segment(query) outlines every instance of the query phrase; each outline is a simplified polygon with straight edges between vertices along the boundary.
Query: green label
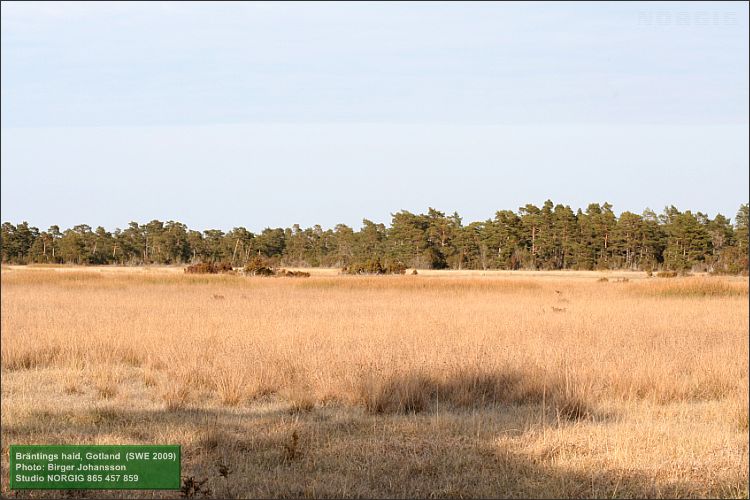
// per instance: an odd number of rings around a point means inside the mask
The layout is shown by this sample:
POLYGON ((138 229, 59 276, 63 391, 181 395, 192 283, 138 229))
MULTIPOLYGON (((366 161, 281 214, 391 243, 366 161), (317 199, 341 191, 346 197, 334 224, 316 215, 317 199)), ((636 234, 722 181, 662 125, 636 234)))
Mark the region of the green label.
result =
POLYGON ((23 489, 144 489, 175 490, 180 489, 181 455, 180 445, 10 445, 10 488, 14 490, 23 489))

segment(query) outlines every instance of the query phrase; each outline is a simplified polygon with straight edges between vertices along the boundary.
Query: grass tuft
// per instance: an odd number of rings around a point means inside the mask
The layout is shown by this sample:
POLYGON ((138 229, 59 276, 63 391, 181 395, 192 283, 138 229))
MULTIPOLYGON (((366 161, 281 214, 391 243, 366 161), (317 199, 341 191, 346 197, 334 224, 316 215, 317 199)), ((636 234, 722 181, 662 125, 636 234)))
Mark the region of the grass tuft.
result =
POLYGON ((172 381, 165 389, 162 394, 162 398, 164 402, 165 409, 169 411, 178 411, 187 408, 191 400, 192 393, 189 387, 185 384, 172 381))

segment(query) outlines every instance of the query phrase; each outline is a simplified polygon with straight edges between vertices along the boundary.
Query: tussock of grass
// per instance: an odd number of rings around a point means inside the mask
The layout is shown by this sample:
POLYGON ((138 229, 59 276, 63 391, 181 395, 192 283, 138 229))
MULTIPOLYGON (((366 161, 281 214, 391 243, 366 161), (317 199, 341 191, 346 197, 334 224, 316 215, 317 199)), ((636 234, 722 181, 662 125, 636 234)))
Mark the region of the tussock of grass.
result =
POLYGON ((17 350, 5 349, 2 350, 2 368, 9 371, 20 370, 26 370, 45 367, 53 365, 60 354, 61 350, 58 346, 45 346, 25 346, 17 350))
POLYGON ((172 382, 163 390, 162 397, 166 411, 177 411, 187 408, 192 398, 192 392, 187 385, 174 382, 172 382))
POLYGON ((158 372, 152 367, 146 367, 143 369, 142 376, 143 382, 146 387, 154 387, 158 385, 158 372))
POLYGON ((308 389, 298 386, 287 391, 284 395, 291 405, 289 410, 293 414, 297 414, 311 412, 315 407, 317 402, 314 394, 308 389))
MULTIPOLYGON (((172 368, 172 377, 177 381, 184 386, 199 389, 216 390, 218 381, 211 366, 198 363, 191 359, 188 362, 180 364, 172 368)), ((231 390, 237 390, 237 387, 231 386, 231 390)), ((240 375, 234 374, 235 378, 240 375)))
POLYGON ((79 380, 78 373, 72 370, 66 372, 63 379, 63 392, 66 394, 78 394, 83 392, 80 385, 79 380))
POLYGON ((742 432, 747 433, 750 428, 750 392, 747 385, 747 380, 745 383, 740 385, 739 395, 736 399, 735 406, 728 414, 730 421, 736 429, 742 432))
POLYGON ((119 391, 119 385, 124 378, 121 368, 117 365, 113 366, 102 366, 89 370, 88 375, 93 381, 94 388, 98 396, 103 399, 110 399, 115 397, 119 391))
POLYGON ((130 345, 122 345, 117 348, 116 356, 120 359, 123 364, 134 367, 140 367, 144 361, 145 354, 142 346, 130 345))
POLYGON ((117 395, 118 390, 117 385, 111 382, 103 382, 96 385, 97 394, 103 399, 109 399, 117 395))
POLYGON ((211 425, 201 431, 197 440, 196 444, 198 448, 204 451, 216 451, 231 445, 231 442, 227 434, 220 429, 215 425, 211 425))
POLYGON ((738 430, 744 432, 748 432, 750 425, 750 420, 749 413, 747 405, 738 405, 734 415, 735 422, 738 430))
POLYGON ((302 453, 300 448, 298 431, 295 429, 290 436, 288 442, 284 444, 283 461, 287 463, 297 460, 301 457, 302 453))
POLYGON ((224 406, 236 406, 247 397, 246 390, 246 382, 243 372, 231 371, 220 373, 216 378, 215 384, 217 395, 224 406))
POLYGON ((360 386, 360 400, 368 412, 375 414, 400 413, 407 414, 428 411, 439 411, 440 407, 446 408, 473 409, 506 405, 516 405, 545 403, 557 411, 558 415, 566 420, 578 420, 590 417, 593 412, 584 390, 573 390, 570 381, 549 377, 530 369, 526 371, 515 369, 492 371, 474 369, 439 375, 427 373, 396 373, 384 379, 365 375, 360 386))

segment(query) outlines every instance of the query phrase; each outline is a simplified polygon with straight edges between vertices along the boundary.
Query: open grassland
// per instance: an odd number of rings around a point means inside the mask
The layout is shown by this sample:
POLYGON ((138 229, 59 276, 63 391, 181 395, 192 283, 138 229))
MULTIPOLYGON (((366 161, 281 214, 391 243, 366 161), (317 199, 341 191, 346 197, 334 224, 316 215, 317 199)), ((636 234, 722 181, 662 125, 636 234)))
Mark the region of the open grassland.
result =
MULTIPOLYGON (((8 495, 8 445, 34 443, 183 444, 183 476, 203 480, 212 497, 353 497, 748 497, 748 282, 746 278, 695 277, 662 279, 639 273, 420 272, 419 276, 367 277, 338 276, 325 269, 306 279, 183 275, 179 269, 5 268, 2 275, 2 493, 8 495)), ((113 497, 176 497, 180 492, 106 492, 113 497)), ((18 497, 60 496, 58 492, 18 492, 18 497)))

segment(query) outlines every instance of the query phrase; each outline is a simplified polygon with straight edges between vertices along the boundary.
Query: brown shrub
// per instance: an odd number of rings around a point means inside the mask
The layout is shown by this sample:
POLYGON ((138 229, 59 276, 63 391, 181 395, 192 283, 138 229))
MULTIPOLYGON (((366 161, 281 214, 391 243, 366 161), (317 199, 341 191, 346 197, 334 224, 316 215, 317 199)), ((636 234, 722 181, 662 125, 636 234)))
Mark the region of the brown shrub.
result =
POLYGON ((224 262, 217 263, 205 262, 201 262, 187 266, 185 269, 185 273, 192 274, 208 274, 226 273, 234 271, 230 263, 224 262))
POLYGON ((215 269, 220 273, 230 272, 233 271, 232 265, 230 263, 226 262, 222 262, 214 264, 215 269))
POLYGON ((267 277, 276 275, 276 273, 267 259, 264 259, 261 255, 256 256, 245 265, 244 272, 245 274, 251 276, 262 276, 267 277))
POLYGON ((195 264, 187 266, 185 269, 185 273, 192 274, 212 274, 217 273, 212 263, 204 262, 200 262, 195 264))
POLYGON ((341 269, 343 273, 352 274, 373 274, 377 275, 396 274, 406 274, 406 266, 399 261, 385 262, 382 262, 378 257, 353 263, 341 269))

